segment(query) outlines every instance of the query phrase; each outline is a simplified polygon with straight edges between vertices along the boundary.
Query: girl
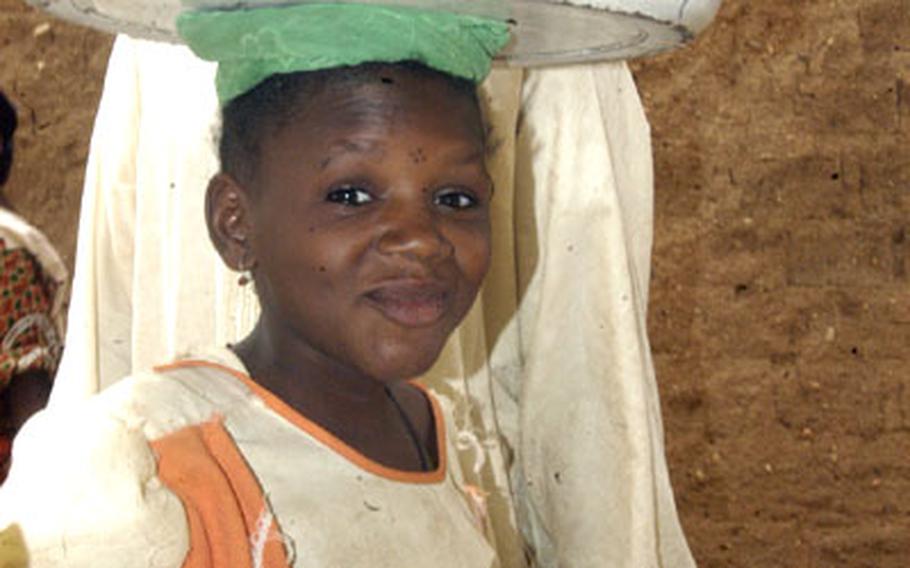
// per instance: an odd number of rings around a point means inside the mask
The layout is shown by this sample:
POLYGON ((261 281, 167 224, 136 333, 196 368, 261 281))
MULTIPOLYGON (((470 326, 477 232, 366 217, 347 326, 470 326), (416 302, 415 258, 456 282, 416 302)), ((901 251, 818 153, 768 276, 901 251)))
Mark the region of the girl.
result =
MULTIPOLYGON (((397 26, 430 34, 431 47, 405 48, 424 62, 376 63, 375 59, 407 59, 370 54, 367 62, 315 71, 274 74, 271 59, 221 68, 220 92, 225 103, 220 172, 210 182, 205 213, 212 241, 229 267, 248 273, 260 299, 261 315, 255 330, 239 344, 122 381, 82 407, 37 418, 26 433, 0 508, 6 518, 21 524, 33 566, 483 566, 498 564, 479 506, 448 457, 452 450, 441 408, 427 392, 407 380, 427 371, 472 304, 489 265, 491 180, 486 170, 484 130, 474 87, 505 37, 505 28, 468 18, 362 6, 355 9, 386 31, 397 26), (50 445, 57 462, 67 464, 66 478, 35 469, 50 445), (439 54, 466 37, 476 44, 451 63, 439 54), (469 50, 483 53, 479 73, 469 50)), ((294 42, 320 15, 305 7, 190 18, 183 25, 191 45, 225 45, 223 33, 244 38, 243 49, 273 40, 277 28, 292 31, 282 41, 294 42)), ((357 21, 347 9, 343 21, 357 21)))

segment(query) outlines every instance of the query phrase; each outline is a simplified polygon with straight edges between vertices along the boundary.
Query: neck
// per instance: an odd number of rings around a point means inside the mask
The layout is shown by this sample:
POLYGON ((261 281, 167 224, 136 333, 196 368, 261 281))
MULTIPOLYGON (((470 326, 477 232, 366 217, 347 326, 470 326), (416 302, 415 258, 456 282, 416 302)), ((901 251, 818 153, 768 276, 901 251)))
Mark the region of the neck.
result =
POLYGON ((278 340, 279 334, 269 331, 268 322, 262 317, 254 331, 234 348, 253 379, 308 419, 315 422, 352 447, 374 460, 389 466, 412 471, 424 471, 433 460, 435 427, 424 397, 402 381, 389 384, 341 365, 304 343, 278 340))
POLYGON ((309 406, 306 401, 320 400, 323 404, 348 402, 358 404, 374 402, 385 398, 384 383, 356 370, 339 364, 308 344, 289 338, 283 339, 271 330, 264 316, 248 337, 233 348, 255 380, 289 404, 299 410, 309 406))

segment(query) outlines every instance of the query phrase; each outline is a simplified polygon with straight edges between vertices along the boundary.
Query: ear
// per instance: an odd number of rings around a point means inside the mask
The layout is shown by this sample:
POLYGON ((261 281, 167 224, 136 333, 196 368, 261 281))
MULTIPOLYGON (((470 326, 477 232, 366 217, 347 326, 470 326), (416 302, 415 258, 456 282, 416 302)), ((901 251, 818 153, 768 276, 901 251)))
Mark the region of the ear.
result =
POLYGON ((247 191, 231 176, 222 172, 215 175, 210 181, 206 192, 205 211, 209 235, 215 247, 228 267, 236 271, 250 270, 256 266, 256 260, 253 252, 251 238, 253 226, 252 219, 251 202, 247 191))

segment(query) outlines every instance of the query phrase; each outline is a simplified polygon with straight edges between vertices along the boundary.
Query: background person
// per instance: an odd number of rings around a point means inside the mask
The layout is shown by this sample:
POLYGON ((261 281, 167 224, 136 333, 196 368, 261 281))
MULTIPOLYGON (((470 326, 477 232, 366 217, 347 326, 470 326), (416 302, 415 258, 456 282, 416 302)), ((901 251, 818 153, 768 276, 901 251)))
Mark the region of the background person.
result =
MULTIPOLYGON (((10 463, 10 456, 13 439, 20 428, 31 415, 46 405, 51 388, 51 380, 58 364, 62 348, 62 303, 65 292, 67 273, 57 253, 42 233, 13 212, 5 195, 0 191, 0 483, 4 482, 10 463)), ((12 167, 14 151, 13 137, 17 126, 17 115, 10 101, 0 91, 0 189, 5 185, 12 167)))

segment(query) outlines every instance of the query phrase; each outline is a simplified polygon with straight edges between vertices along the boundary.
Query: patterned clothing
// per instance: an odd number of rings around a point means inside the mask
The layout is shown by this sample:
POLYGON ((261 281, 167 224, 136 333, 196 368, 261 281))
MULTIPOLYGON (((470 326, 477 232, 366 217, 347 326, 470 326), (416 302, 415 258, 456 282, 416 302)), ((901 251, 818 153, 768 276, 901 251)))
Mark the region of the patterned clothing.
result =
POLYGON ((25 249, 8 247, 7 241, 0 237, 0 335, 3 339, 0 345, 0 390, 7 385, 14 374, 34 370, 45 370, 52 374, 56 366, 62 346, 49 316, 57 286, 53 279, 47 277, 34 256, 25 249))

